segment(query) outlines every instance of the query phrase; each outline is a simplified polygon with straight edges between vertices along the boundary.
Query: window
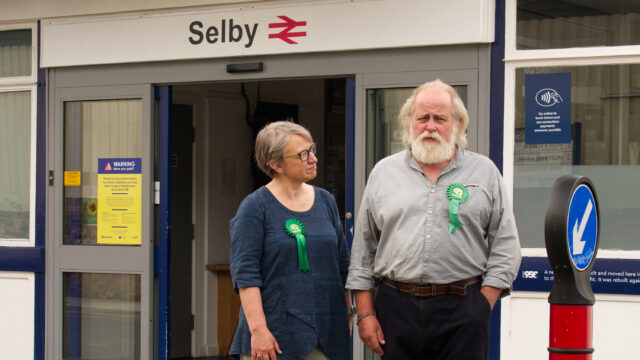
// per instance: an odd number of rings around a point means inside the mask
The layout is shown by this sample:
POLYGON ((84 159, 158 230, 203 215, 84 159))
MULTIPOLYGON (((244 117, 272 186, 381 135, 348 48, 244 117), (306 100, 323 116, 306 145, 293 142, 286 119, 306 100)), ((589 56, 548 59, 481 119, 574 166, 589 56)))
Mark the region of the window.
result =
POLYGON ((0 31, 0 77, 8 77, 27 76, 31 75, 32 69, 32 29, 19 29, 15 30, 0 31))
POLYGON ((516 33, 517 37, 516 46, 518 50, 539 49, 552 49, 578 47, 640 45, 640 2, 635 1, 619 0, 596 1, 590 0, 517 0, 517 26, 516 33))
POLYGON ((36 82, 33 69, 34 61, 34 26, 27 26, 23 28, 15 28, 0 29, 0 170, 0 231, 0 246, 23 245, 34 245, 35 181, 35 94, 36 82))
POLYGON ((516 92, 514 182, 514 210, 523 247, 534 248, 544 247, 544 219, 547 201, 552 185, 558 177, 568 174, 580 174, 588 177, 593 181, 598 195, 600 214, 600 243, 602 249, 638 250, 637 235, 640 231, 640 192, 635 191, 636 183, 640 176, 640 105, 640 64, 547 67, 525 67, 516 70, 516 92), (525 140, 525 117, 527 113, 525 101, 527 74, 552 74, 570 73, 570 107, 571 141, 564 143, 533 143, 525 140))
POLYGON ((30 165, 31 119, 30 108, 31 96, 29 91, 0 92, 0 169, 11 169, 0 173, 0 239, 29 239, 30 201, 30 165))

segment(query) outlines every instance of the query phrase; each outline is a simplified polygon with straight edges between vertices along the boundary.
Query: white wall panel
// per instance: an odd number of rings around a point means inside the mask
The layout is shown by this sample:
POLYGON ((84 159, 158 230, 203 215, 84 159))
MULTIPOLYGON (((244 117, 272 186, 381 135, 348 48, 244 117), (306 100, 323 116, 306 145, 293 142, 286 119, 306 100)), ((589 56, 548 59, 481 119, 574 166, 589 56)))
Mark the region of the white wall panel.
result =
MULTIPOLYGON (((502 360, 533 360, 548 359, 549 333, 549 321, 550 305, 547 300, 549 293, 519 292, 514 292, 505 308, 509 331, 503 335, 502 360)), ((597 294, 595 304, 593 308, 593 344, 595 351, 593 355, 593 359, 626 359, 637 358, 637 327, 640 322, 640 296, 616 295, 605 295, 597 294)))
POLYGON ((23 360, 30 360, 34 359, 34 322, 35 276, 33 273, 11 272, 0 272, 0 313, 0 359, 23 360))

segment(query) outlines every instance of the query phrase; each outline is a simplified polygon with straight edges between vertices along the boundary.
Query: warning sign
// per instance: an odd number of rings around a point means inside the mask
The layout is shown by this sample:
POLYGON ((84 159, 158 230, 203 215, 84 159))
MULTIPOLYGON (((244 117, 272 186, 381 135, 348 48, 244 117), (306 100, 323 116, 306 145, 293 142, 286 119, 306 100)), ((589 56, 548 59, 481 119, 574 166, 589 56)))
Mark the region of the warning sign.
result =
POLYGON ((141 158, 100 158, 98 162, 98 197, 97 232, 97 243, 102 244, 131 245, 141 245, 141 193, 141 158))

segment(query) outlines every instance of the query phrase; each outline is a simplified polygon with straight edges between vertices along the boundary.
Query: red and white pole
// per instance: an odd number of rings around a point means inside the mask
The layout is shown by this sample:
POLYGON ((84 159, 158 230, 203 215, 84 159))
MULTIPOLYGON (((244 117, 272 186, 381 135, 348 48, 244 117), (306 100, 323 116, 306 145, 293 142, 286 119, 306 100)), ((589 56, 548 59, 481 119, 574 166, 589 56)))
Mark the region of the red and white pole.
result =
POLYGON ((590 281, 590 276, 594 264, 599 243, 599 214, 597 197, 592 182, 587 178, 580 175, 566 175, 555 181, 548 202, 545 217, 545 242, 548 258, 554 274, 553 285, 549 296, 550 312, 549 345, 549 360, 591 360, 594 352, 592 340, 593 336, 593 307, 595 300, 590 281))
POLYGON ((558 305, 550 304, 550 311, 549 354, 549 360, 592 360, 593 348, 592 340, 593 330, 592 325, 593 321, 593 307, 589 305, 585 306, 581 305, 558 305))

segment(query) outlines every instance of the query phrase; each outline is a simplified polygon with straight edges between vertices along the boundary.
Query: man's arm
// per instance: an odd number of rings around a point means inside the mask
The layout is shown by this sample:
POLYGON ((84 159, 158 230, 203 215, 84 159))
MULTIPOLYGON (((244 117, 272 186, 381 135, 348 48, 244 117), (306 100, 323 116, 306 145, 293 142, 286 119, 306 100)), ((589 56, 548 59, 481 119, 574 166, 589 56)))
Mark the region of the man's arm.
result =
POLYGON ((358 316, 358 329, 360 337, 366 346, 376 353, 380 355, 384 353, 380 345, 385 345, 384 335, 377 319, 374 314, 373 305, 373 297, 371 291, 367 290, 354 290, 356 305, 358 316))
POLYGON ((483 282, 483 286, 490 286, 495 288, 500 291, 499 297, 509 295, 510 288, 517 275, 521 259, 521 252, 519 239, 513 212, 504 181, 496 168, 493 195, 493 206, 491 218, 489 225, 487 237, 489 249, 489 256, 487 260, 487 267, 483 282))
POLYGON ((480 290, 487 300, 489 304, 491 309, 492 309, 499 298, 503 290, 501 289, 496 288, 492 286, 482 286, 480 290))

